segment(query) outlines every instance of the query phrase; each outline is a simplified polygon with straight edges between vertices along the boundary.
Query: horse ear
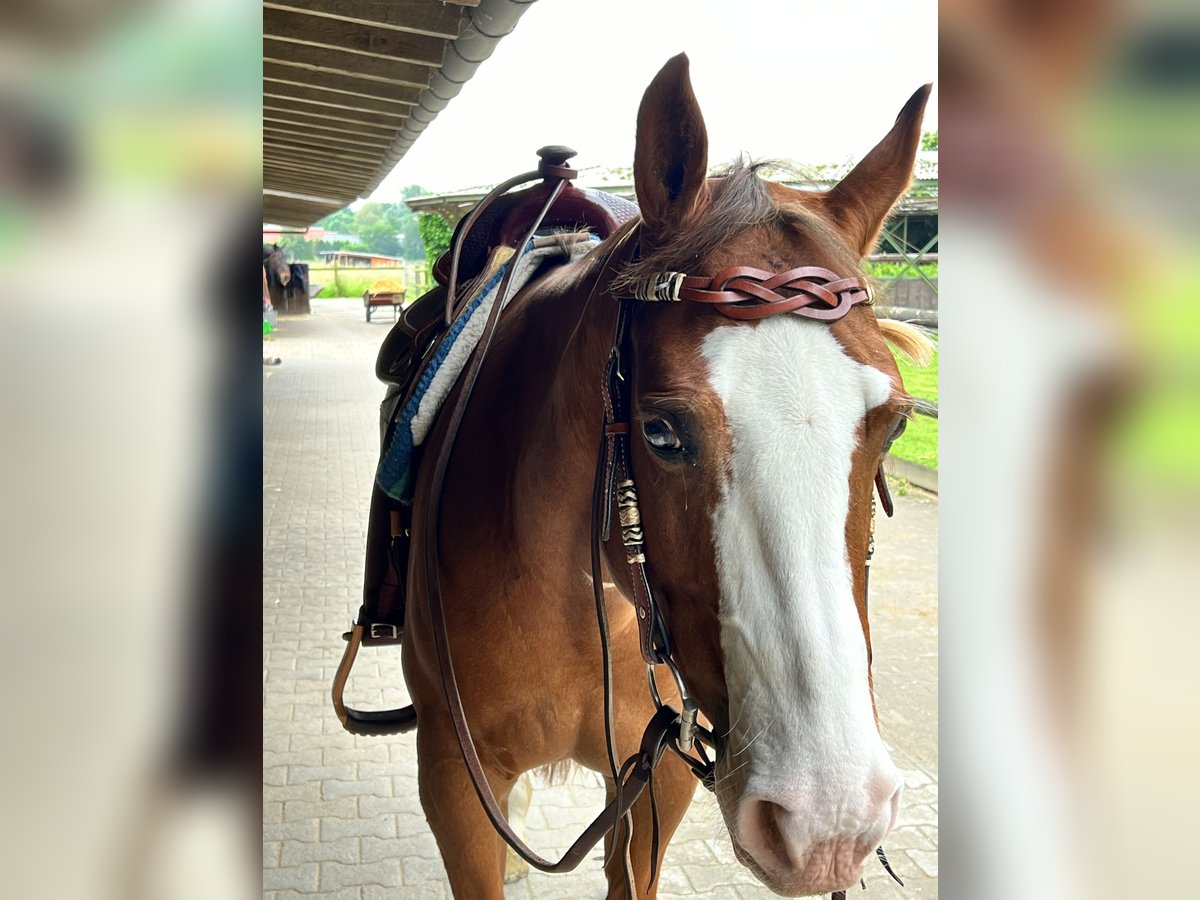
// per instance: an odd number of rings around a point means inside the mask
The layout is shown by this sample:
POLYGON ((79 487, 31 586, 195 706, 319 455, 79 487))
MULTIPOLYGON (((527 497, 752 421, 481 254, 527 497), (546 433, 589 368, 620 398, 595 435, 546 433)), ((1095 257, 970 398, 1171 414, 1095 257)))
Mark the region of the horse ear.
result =
POLYGON ((915 92, 899 113, 892 129, 859 164, 824 196, 825 206, 847 234, 862 257, 873 250, 883 224, 894 205, 907 189, 911 181, 924 110, 932 85, 926 84, 915 92))
POLYGON ((701 112, 690 82, 688 57, 682 53, 668 60, 645 91, 638 113, 634 169, 635 189, 643 220, 653 234, 661 235, 667 227, 684 221, 694 213, 702 196, 707 168, 707 133, 701 112))

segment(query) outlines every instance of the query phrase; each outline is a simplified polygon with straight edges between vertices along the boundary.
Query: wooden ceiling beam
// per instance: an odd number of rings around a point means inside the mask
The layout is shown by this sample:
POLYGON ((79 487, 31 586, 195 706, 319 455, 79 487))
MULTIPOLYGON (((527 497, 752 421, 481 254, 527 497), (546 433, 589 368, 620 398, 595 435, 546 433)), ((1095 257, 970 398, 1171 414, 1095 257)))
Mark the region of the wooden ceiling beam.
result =
POLYGON ((381 85, 395 85, 399 88, 417 88, 418 95, 430 85, 430 67, 363 56, 323 47, 306 47, 302 44, 273 40, 269 37, 263 37, 263 62, 286 67, 305 72, 320 72, 348 79, 355 91, 367 91, 367 96, 389 96, 381 85))
MULTIPOLYGON (((264 163, 263 172, 279 178, 293 178, 297 180, 306 180, 316 183, 327 183, 331 186, 347 191, 354 191, 356 195, 361 192, 368 180, 359 179, 350 174, 331 169, 326 169, 288 161, 278 160, 264 163)), ((276 187, 276 189, 299 193, 310 193, 310 192, 284 187, 276 187)))
POLYGON ((264 122, 263 127, 263 134, 296 139, 307 142, 313 142, 316 147, 332 146, 333 149, 342 149, 361 152, 369 159, 379 158, 390 144, 387 140, 374 140, 328 135, 310 130, 288 128, 264 122))
MULTIPOLYGON (((263 83, 287 85, 291 88, 302 88, 324 92, 339 97, 349 97, 352 102, 356 100, 369 100, 395 107, 414 107, 420 98, 422 89, 399 84, 349 76, 335 72, 324 72, 284 62, 264 61, 263 66, 263 83)), ((409 109, 402 109, 397 112, 408 113, 409 109)))
POLYGON ((361 186, 371 181, 371 174, 355 169, 349 169, 336 162, 329 160, 315 160, 311 157, 282 156, 278 153, 265 158, 262 167, 274 166, 282 168, 293 167, 299 167, 308 172, 315 174, 327 174, 336 178, 346 179, 347 183, 353 182, 361 186))
POLYGON ((263 153, 265 158, 275 151, 301 159, 316 158, 335 163, 344 163, 358 171, 372 174, 378 169, 379 161, 375 156, 344 151, 339 148, 333 148, 323 145, 314 144, 281 136, 263 135, 263 153))
POLYGON ((360 125, 387 129, 393 133, 402 128, 406 120, 406 116, 395 116, 379 113, 369 113, 350 110, 336 106, 308 103, 293 97, 284 97, 272 94, 263 94, 263 108, 283 112, 293 113, 348 125, 360 125))
POLYGON ((263 221, 286 226, 306 227, 344 208, 348 204, 340 204, 337 200, 326 203, 316 200, 304 200, 263 194, 263 221))
POLYGON ((265 189, 283 191, 291 193, 306 194, 317 192, 325 195, 332 201, 346 205, 352 203, 359 198, 357 192, 341 190, 320 182, 301 183, 275 176, 264 176, 263 185, 265 189))
POLYGON ((335 119, 331 117, 311 116, 295 110, 271 106, 263 106, 262 116, 263 122, 269 122, 288 127, 324 129, 339 134, 357 135, 367 137, 381 137, 390 141, 394 139, 400 129, 399 125, 389 129, 369 124, 335 119))
POLYGON ((291 162, 313 162, 343 170, 369 179, 379 168, 374 160, 352 160, 333 151, 312 149, 308 146, 289 146, 275 141, 263 147, 263 160, 285 160, 291 162))
POLYGON ((347 186, 354 186, 361 187, 369 181, 369 177, 364 174, 346 170, 334 164, 328 164, 320 161, 308 160, 303 161, 299 160, 280 158, 274 158, 264 161, 264 168, 272 168, 281 171, 295 171, 300 174, 309 175, 316 177, 326 177, 343 183, 347 186))
POLYGON ((264 175, 263 188, 271 190, 284 191, 292 193, 307 194, 316 192, 325 195, 331 200, 346 205, 352 203, 358 199, 358 193, 335 188, 321 182, 297 182, 277 176, 264 175))
POLYGON ((458 6, 422 0, 265 0, 263 7, 267 8, 335 19, 376 28, 390 29, 452 40, 458 37, 467 20, 464 11, 458 6))
POLYGON ((265 7, 263 11, 263 36, 304 46, 336 50, 366 57, 424 66, 441 67, 445 42, 440 38, 383 28, 341 19, 312 16, 301 12, 265 7))
POLYGON ((269 103, 263 100, 263 119, 281 122, 289 122, 294 125, 311 125, 318 128, 332 128, 339 131, 394 140, 397 134, 404 126, 403 122, 385 122, 385 124, 357 119, 351 119, 346 116, 320 113, 311 113, 306 109, 298 109, 283 103, 269 103))

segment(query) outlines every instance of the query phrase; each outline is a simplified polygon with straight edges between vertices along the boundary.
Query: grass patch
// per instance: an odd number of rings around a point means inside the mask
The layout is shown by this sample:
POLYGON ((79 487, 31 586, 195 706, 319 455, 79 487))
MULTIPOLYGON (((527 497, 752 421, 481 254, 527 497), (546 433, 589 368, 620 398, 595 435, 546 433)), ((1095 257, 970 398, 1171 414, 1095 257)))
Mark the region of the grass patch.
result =
POLYGON ((367 274, 361 275, 338 272, 334 278, 324 284, 320 292, 316 295, 316 299, 349 298, 360 298, 365 293, 372 283, 383 277, 377 274, 367 274))
MULTIPOLYGON (((913 279, 920 277, 909 264, 900 262, 890 262, 868 261, 864 263, 864 268, 867 274, 875 278, 885 280, 899 277, 913 279)), ((925 262, 916 264, 915 268, 927 278, 934 279, 938 278, 938 263, 925 262)))
POLYGON ((428 274, 423 266, 369 268, 365 267, 335 267, 309 266, 309 281, 323 286, 314 299, 361 298, 373 282, 383 279, 396 281, 404 285, 406 292, 405 302, 412 302, 428 290, 428 274))
POLYGON ((935 469, 938 467, 938 425, 937 420, 918 414, 913 421, 909 422, 905 432, 892 448, 892 454, 902 459, 935 469))
MULTIPOLYGON (((908 422, 905 432, 893 447, 892 453, 899 458, 935 469, 938 467, 938 420, 919 414, 908 422)), ((938 398, 938 356, 936 352, 928 367, 919 367, 897 352, 895 356, 906 389, 912 396, 936 402, 938 398)))

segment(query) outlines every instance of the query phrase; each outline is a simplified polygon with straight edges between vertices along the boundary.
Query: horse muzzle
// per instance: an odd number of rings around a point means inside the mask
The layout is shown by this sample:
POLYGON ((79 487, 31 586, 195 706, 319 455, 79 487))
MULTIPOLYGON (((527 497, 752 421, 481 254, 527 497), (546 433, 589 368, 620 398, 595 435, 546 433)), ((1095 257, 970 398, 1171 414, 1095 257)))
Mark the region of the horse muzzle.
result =
POLYGON ((783 787, 787 782, 749 777, 735 804, 726 817, 738 856, 769 888, 786 897, 828 893, 855 885, 862 876, 863 865, 894 826, 898 813, 902 784, 899 771, 888 761, 873 768, 861 781, 834 794, 823 788, 805 788, 805 784, 823 784, 820 779, 806 779, 794 787, 783 787))

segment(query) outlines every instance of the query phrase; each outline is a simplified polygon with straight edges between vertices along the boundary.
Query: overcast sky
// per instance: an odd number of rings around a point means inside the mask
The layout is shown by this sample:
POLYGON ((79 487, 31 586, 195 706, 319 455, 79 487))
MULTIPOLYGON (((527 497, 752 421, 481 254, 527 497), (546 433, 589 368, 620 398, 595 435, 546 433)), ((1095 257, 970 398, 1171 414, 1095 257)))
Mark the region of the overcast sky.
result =
MULTIPOLYGON (((756 158, 788 158, 804 164, 859 159, 884 135, 911 92, 937 75, 937 8, 935 0, 820 0, 607 0, 538 0, 459 94, 426 130, 370 199, 395 200, 403 186, 417 184, 437 193, 496 182, 534 166, 537 147, 559 142, 577 149, 576 167, 632 165, 637 105, 646 86, 667 58, 682 50, 689 54, 693 84, 709 129, 710 165, 728 161, 743 152, 756 158)), ((937 129, 937 83, 923 127, 937 129)))

